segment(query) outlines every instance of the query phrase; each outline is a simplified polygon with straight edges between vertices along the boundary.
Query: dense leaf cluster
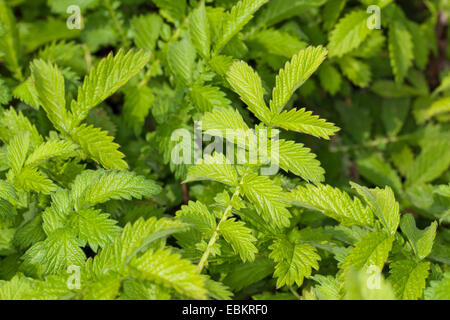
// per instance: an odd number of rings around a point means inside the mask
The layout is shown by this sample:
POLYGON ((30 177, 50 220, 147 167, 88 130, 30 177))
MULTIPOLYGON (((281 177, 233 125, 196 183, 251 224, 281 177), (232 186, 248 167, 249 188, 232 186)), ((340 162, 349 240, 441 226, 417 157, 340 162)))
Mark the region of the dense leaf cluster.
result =
MULTIPOLYGON (((449 6, 446 0, 405 1, 367 0, 0 0, 0 299, 450 299, 450 130, 449 6), (173 162, 173 150, 180 143, 171 136, 179 128, 195 134, 199 122, 204 133, 234 130, 249 133, 223 142, 249 159, 252 151, 246 141, 263 141, 266 148, 257 148, 261 157, 254 163, 235 163, 217 151, 192 164, 173 162), (74 4, 81 10, 80 28, 69 28, 67 8, 74 4), (266 175, 262 172, 269 162, 278 163, 279 173, 266 175), (370 28, 368 20, 380 18, 380 28, 370 28), (380 10, 378 18, 366 10, 373 4, 380 10), (271 134, 279 129, 280 135, 275 144, 271 134)), ((198 153, 199 146, 188 140, 188 149, 198 153)))

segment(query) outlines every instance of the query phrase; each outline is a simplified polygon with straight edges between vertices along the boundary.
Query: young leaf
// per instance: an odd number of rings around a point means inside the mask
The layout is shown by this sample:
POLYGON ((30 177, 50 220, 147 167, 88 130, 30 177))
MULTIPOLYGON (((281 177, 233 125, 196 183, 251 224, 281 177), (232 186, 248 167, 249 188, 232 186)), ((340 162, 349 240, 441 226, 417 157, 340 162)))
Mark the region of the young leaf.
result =
POLYGON ((418 262, 411 260, 403 260, 394 262, 390 266, 390 271, 391 275, 388 279, 392 285, 397 298, 403 300, 417 300, 422 296, 426 283, 425 284, 430 266, 430 262, 418 262))
POLYGON ((321 46, 316 47, 309 47, 301 51, 286 63, 285 67, 281 70, 276 78, 276 85, 273 90, 272 99, 270 102, 270 108, 273 113, 279 113, 290 99, 294 92, 309 78, 325 59, 328 51, 321 46))
POLYGON ((330 35, 328 47, 330 51, 330 57, 341 57, 359 46, 364 41, 371 31, 367 26, 368 15, 365 11, 359 10, 355 10, 339 20, 339 21, 330 35))
POLYGON ((321 119, 316 115, 312 115, 312 111, 307 111, 303 108, 298 110, 297 109, 293 109, 289 111, 285 111, 280 114, 275 115, 272 119, 271 123, 279 127, 289 130, 310 134, 314 136, 323 138, 327 139, 340 129, 333 124, 325 121, 327 120, 321 119))
POLYGON ((257 73, 246 63, 242 61, 240 61, 233 64, 227 73, 227 80, 233 88, 240 96, 242 101, 248 106, 249 110, 253 113, 262 121, 266 123, 270 123, 271 116, 270 111, 267 107, 263 95, 263 89, 261 79, 257 73))
POLYGON ((351 266, 358 270, 364 270, 373 266, 377 267, 381 272, 391 250, 394 239, 394 236, 390 236, 383 232, 370 232, 354 245, 356 246, 350 250, 350 254, 346 258, 343 267, 344 270, 348 271, 351 266))
POLYGON ((109 54, 107 58, 101 60, 97 66, 85 77, 82 87, 79 87, 77 100, 72 102, 71 107, 74 119, 73 125, 76 126, 87 117, 89 111, 114 93, 130 79, 140 71, 148 63, 151 53, 142 50, 137 52, 131 50, 125 53, 122 49, 115 55, 109 54))
POLYGON ((184 182, 196 181, 201 180, 211 180, 216 181, 233 186, 237 186, 238 184, 236 171, 232 165, 228 163, 226 159, 223 155, 219 154, 215 154, 214 156, 206 156, 205 159, 198 163, 188 169, 188 174, 186 179, 184 182))
POLYGON ((372 209, 374 213, 381 221, 384 226, 391 235, 394 235, 398 227, 400 221, 399 206, 398 202, 396 202, 394 194, 391 188, 387 186, 383 189, 376 188, 374 189, 369 189, 365 187, 360 186, 355 183, 351 183, 352 187, 355 188, 358 193, 363 196, 367 203, 372 209))
POLYGON ((259 176, 255 174, 249 174, 243 177, 242 189, 244 193, 256 207, 259 214, 263 217, 265 221, 279 228, 284 227, 289 225, 289 219, 291 216, 290 212, 285 208, 289 205, 283 201, 282 188, 276 184, 266 176, 259 176))
POLYGON ((319 184, 315 186, 311 184, 304 186, 300 186, 291 192, 290 197, 294 203, 296 203, 307 208, 313 208, 345 225, 373 226, 374 222, 373 214, 370 208, 363 205, 360 200, 356 197, 352 199, 347 193, 327 185, 319 184))
POLYGON ((252 235, 252 230, 245 226, 244 222, 236 220, 232 218, 227 220, 222 221, 219 225, 219 232, 232 247, 235 252, 240 256, 243 262, 250 261, 254 261, 256 253, 259 252, 255 246, 255 242, 258 240, 252 235))
POLYGON ((269 0, 240 0, 236 5, 232 7, 231 11, 227 14, 225 18, 222 22, 220 33, 217 35, 214 48, 214 51, 217 55, 222 49, 237 33, 241 31, 244 26, 252 19, 253 15, 261 6, 265 4, 269 0))
POLYGON ((82 125, 74 129, 71 135, 73 140, 80 145, 84 152, 85 152, 94 160, 100 163, 105 169, 125 169, 129 167, 123 159, 124 155, 119 151, 118 152, 119 145, 113 142, 114 138, 109 136, 107 132, 89 125, 82 124, 82 125))
POLYGON ((413 43, 411 35, 402 22, 396 21, 390 26, 388 35, 389 47, 389 51, 391 63, 394 72, 395 78, 396 83, 402 83, 404 79, 407 74, 408 69, 412 66, 412 61, 414 56, 413 49, 413 43))
POLYGON ((409 214, 404 214, 401 219, 400 224, 401 229, 408 239, 410 243, 412 248, 419 259, 422 260, 431 253, 432 248, 434 239, 436 235, 437 224, 438 223, 434 222, 428 227, 424 230, 419 230, 416 226, 415 220, 413 216, 409 214))
POLYGON ((210 54, 211 41, 209 21, 206 12, 205 4, 203 0, 202 0, 199 5, 196 9, 192 11, 191 17, 189 23, 189 28, 190 34, 193 44, 197 51, 203 58, 208 59, 210 54))
POLYGON ((293 244, 283 237, 275 240, 273 244, 268 248, 272 250, 269 256, 272 259, 276 262, 274 276, 277 277, 277 287, 279 288, 285 285, 291 286, 295 283, 299 286, 301 286, 304 278, 310 276, 313 268, 317 270, 320 268, 318 262, 321 257, 317 254, 316 249, 307 244, 300 244, 302 243, 293 244))
POLYGON ((31 66, 32 74, 32 78, 37 91, 40 104, 46 112, 49 119, 57 129, 67 132, 70 131, 72 119, 66 108, 65 91, 65 87, 64 78, 61 71, 56 66, 39 59, 40 60, 34 60, 31 66))

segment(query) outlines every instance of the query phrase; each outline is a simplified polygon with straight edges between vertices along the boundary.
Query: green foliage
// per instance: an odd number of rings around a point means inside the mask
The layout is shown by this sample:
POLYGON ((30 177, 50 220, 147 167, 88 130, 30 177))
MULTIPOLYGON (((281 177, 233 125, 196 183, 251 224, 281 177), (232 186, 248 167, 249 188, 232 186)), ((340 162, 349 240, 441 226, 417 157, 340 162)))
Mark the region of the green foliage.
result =
POLYGON ((269 0, 177 0, 75 1, 82 13, 81 29, 68 29, 67 6, 75 4, 68 0, 28 1, 0 0, 0 299, 98 299, 102 300, 215 299, 302 299, 307 300, 384 299, 427 300, 450 299, 450 243, 448 225, 450 221, 449 124, 450 74, 445 62, 450 57, 449 36, 444 23, 450 13, 445 1, 423 1, 269 0), (370 27, 377 17, 366 8, 375 4, 381 9, 380 29, 370 27), (187 161, 178 163, 176 155, 187 161))

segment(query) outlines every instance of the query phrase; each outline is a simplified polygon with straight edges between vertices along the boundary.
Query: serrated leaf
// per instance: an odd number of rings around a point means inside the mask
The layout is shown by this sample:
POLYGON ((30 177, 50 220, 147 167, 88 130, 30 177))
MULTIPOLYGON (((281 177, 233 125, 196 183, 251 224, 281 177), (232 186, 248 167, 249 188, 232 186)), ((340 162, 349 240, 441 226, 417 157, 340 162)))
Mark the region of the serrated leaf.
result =
POLYGON ((34 191, 39 193, 48 194, 56 190, 56 185, 49 179, 44 175, 37 169, 35 168, 25 167, 16 178, 15 183, 26 191, 34 191))
POLYGON ((430 286, 426 289, 424 295, 426 300, 450 300, 450 272, 445 272, 444 275, 443 279, 439 280, 440 281, 435 280, 430 282, 430 286))
POLYGON ((256 207, 259 214, 263 217, 265 221, 279 228, 284 227, 289 225, 289 219, 291 216, 290 212, 287 210, 288 204, 283 201, 282 188, 276 184, 266 176, 259 176, 255 174, 249 174, 243 177, 242 189, 244 193, 256 207))
POLYGON ((277 126, 288 130, 306 133, 314 136, 323 138, 327 139, 340 129, 332 123, 326 122, 326 119, 320 119, 319 116, 313 115, 311 111, 307 111, 303 108, 298 110, 296 109, 292 109, 288 111, 284 111, 280 114, 275 115, 272 119, 271 123, 277 126))
POLYGON ((214 51, 217 55, 223 48, 237 33, 241 31, 244 26, 252 19, 253 15, 261 6, 265 4, 269 0, 240 0, 236 5, 232 7, 231 11, 226 15, 221 25, 220 32, 216 37, 214 51))
POLYGON ((196 84, 191 87, 189 94, 198 109, 203 112, 207 112, 212 111, 215 107, 222 108, 228 108, 231 106, 231 102, 226 97, 225 93, 219 88, 214 86, 208 85, 198 85, 196 84))
POLYGON ((17 135, 12 139, 7 147, 7 155, 9 164, 15 174, 18 175, 21 171, 25 162, 26 158, 31 146, 30 143, 31 141, 29 132, 24 132, 17 135))
POLYGON ((253 113, 262 121, 266 123, 270 123, 271 114, 265 103, 263 95, 263 90, 261 78, 259 76, 248 64, 243 61, 239 61, 234 63, 228 71, 227 74, 227 80, 236 92, 240 95, 242 101, 248 106, 249 110, 253 113))
POLYGON ((364 11, 360 10, 356 10, 349 13, 344 17, 340 19, 333 30, 330 34, 328 48, 330 51, 330 57, 341 57, 359 46, 364 41, 371 31, 367 26, 368 14, 364 11))
POLYGON ((197 8, 192 11, 191 17, 189 23, 189 29, 191 38, 194 46, 199 54, 205 59, 209 58, 210 53, 211 41, 210 28, 208 18, 206 13, 205 2, 202 0, 197 8))
POLYGON ((252 230, 245 226, 245 223, 241 221, 237 221, 231 217, 230 219, 222 221, 219 225, 219 232, 232 247, 235 253, 239 254, 243 262, 250 261, 254 261, 255 256, 258 251, 254 244, 257 240, 252 234, 252 230))
POLYGON ((51 64, 39 59, 40 60, 34 60, 31 65, 32 77, 36 90, 40 104, 45 111, 49 119, 57 129, 67 132, 70 130, 72 121, 71 116, 66 108, 65 91, 65 86, 63 74, 56 65, 51 64))
POLYGON ((156 283, 175 290, 181 294, 194 299, 206 299, 205 279, 197 273, 197 267, 186 260, 181 258, 180 255, 172 253, 169 249, 160 249, 155 251, 150 250, 145 253, 131 262, 132 267, 135 268, 139 278, 145 280, 150 280, 156 283))
POLYGON ((198 163, 193 166, 189 167, 187 176, 184 182, 188 182, 202 180, 211 180, 216 181, 233 186, 237 186, 238 184, 237 175, 236 171, 232 165, 227 161, 224 155, 218 154, 214 154, 214 156, 207 155, 198 163))
POLYGON ((434 140, 436 141, 431 141, 424 147, 419 155, 415 160, 414 163, 407 174, 407 178, 406 185, 409 186, 420 184, 432 181, 440 176, 444 172, 447 170, 450 164, 450 145, 449 141, 443 140, 434 140))
POLYGON ((39 270, 42 275, 55 274, 60 271, 66 270, 66 268, 72 265, 81 266, 83 265, 86 258, 84 252, 80 249, 81 242, 75 238, 69 230, 65 229, 59 229, 49 235, 47 239, 32 246, 24 255, 24 263, 27 265, 31 265, 39 270))
POLYGON ((94 160, 100 163, 105 169, 124 169, 128 168, 127 163, 123 160, 124 154, 118 151, 119 145, 113 142, 114 138, 110 136, 109 137, 107 132, 89 125, 82 124, 82 125, 74 129, 71 134, 73 140, 80 145, 83 150, 94 160))
POLYGON ((324 64, 319 68, 318 72, 319 80, 320 78, 320 83, 324 90, 325 90, 331 94, 331 95, 335 95, 339 90, 341 86, 342 80, 341 74, 339 72, 332 64, 324 64))
POLYGON ((308 148, 304 147, 303 144, 292 142, 294 141, 279 139, 278 159, 272 159, 272 163, 279 163, 280 167, 287 172, 290 171, 308 181, 318 183, 324 181, 324 170, 321 166, 320 162, 316 159, 316 155, 308 148))
POLYGON ((149 197, 160 192, 161 188, 152 180, 146 180, 143 176, 139 176, 132 172, 126 171, 105 171, 101 170, 100 174, 96 175, 95 179, 85 186, 84 192, 80 199, 82 203, 93 205, 103 203, 112 199, 125 199, 129 200, 133 198, 141 199, 143 197, 149 197))
POLYGON ((186 38, 181 41, 170 43, 168 47, 167 58, 169 67, 171 71, 175 78, 175 81, 179 83, 183 86, 187 86, 192 84, 193 80, 193 74, 196 55, 195 49, 191 43, 190 39, 186 38))
POLYGON ((370 83, 372 77, 372 73, 369 65, 359 60, 349 56, 344 57, 339 59, 338 62, 343 74, 354 84, 362 88, 367 87, 370 83))
POLYGON ((401 217, 400 226, 402 231, 407 237, 410 243, 412 248, 419 259, 422 260, 431 253, 435 236, 436 236, 437 223, 433 222, 430 226, 423 230, 419 230, 416 226, 415 220, 413 216, 409 214, 406 214, 401 217))
POLYGON ((352 199, 347 193, 327 185, 320 184, 316 185, 309 184, 305 186, 300 186, 291 192, 289 198, 300 205, 309 208, 313 208, 345 225, 373 226, 374 222, 373 214, 370 208, 363 205, 360 200, 356 197, 352 199))
POLYGON ((163 25, 163 20, 159 15, 153 14, 149 14, 136 17, 131 20, 131 27, 134 33, 134 40, 138 48, 143 49, 150 50, 154 50, 158 38, 160 34, 161 29, 163 25))
POLYGON ((299 286, 301 286, 304 278, 310 276, 313 268, 317 270, 319 269, 318 261, 321 260, 319 255, 317 253, 315 248, 307 244, 300 243, 294 244, 290 242, 285 238, 275 240, 273 244, 268 248, 272 250, 269 256, 272 259, 276 262, 274 276, 277 277, 277 287, 279 288, 285 285, 291 286, 295 283, 299 286))
POLYGON ((77 145, 68 140, 50 140, 36 147, 32 153, 28 157, 25 163, 26 166, 31 166, 36 165, 43 161, 53 157, 69 157, 74 156, 76 151, 78 147, 77 145))
POLYGON ((410 260, 402 260, 394 262, 390 266, 390 277, 387 278, 391 283, 395 294, 398 299, 405 300, 418 300, 422 295, 430 266, 430 262, 418 262, 410 260))
POLYGON ((414 56, 413 49, 413 44, 411 35, 403 23, 396 21, 389 28, 388 38, 389 52, 390 57, 391 65, 393 69, 395 77, 395 81, 398 83, 402 83, 404 79, 407 74, 408 69, 412 66, 412 61, 414 56))
POLYGON ((394 236, 390 236, 383 232, 370 232, 354 245, 356 246, 350 250, 350 254, 347 256, 343 265, 343 269, 347 271, 351 266, 358 270, 364 270, 373 266, 377 267, 381 272, 390 252, 394 240, 394 236))
POLYGON ((372 209, 374 213, 380 220, 383 225, 391 235, 394 235, 398 227, 400 221, 399 206, 398 202, 396 202, 394 194, 391 188, 387 186, 383 189, 378 188, 370 189, 363 187, 351 182, 352 187, 361 195, 372 209))
POLYGON ((148 63, 151 53, 142 50, 137 52, 130 50, 126 52, 120 49, 116 55, 110 54, 105 58, 101 60, 97 66, 91 70, 89 74, 84 79, 82 87, 78 87, 78 93, 77 100, 72 101, 71 108, 74 119, 74 126, 78 124, 87 117, 89 111, 114 93, 130 79, 140 71, 148 63))

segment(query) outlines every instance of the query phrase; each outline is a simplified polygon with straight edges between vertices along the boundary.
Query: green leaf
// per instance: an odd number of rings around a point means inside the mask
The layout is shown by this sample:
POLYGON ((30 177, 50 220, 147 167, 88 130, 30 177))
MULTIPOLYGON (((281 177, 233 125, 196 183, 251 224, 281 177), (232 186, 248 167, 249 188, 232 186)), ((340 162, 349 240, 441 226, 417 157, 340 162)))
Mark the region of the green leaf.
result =
POLYGON ((116 226, 117 222, 116 220, 110 219, 108 214, 103 213, 99 210, 89 209, 84 209, 76 213, 71 221, 71 227, 75 229, 78 239, 88 244, 91 249, 96 253, 99 247, 104 247, 107 243, 111 243, 114 239, 114 238, 120 234, 121 228, 116 226))
POLYGON ((21 172, 16 178, 15 183, 26 191, 34 191, 39 193, 48 194, 56 190, 56 185, 49 179, 44 175, 38 169, 34 168, 26 167, 21 172))
POLYGON ((0 38, 0 60, 5 62, 6 66, 14 75, 17 80, 22 80, 22 73, 19 60, 20 51, 20 47, 18 30, 16 26, 16 22, 12 10, 9 6, 5 1, 0 1, 0 25, 2 25, 2 30, 0 38))
POLYGON ((34 150, 27 159, 25 165, 27 166, 31 166, 39 164, 41 162, 53 157, 61 157, 65 158, 74 156, 76 151, 78 147, 77 145, 68 140, 50 140, 38 146, 34 150))
POLYGON ((350 254, 346 258, 343 267, 347 274, 351 266, 358 270, 366 271, 367 268, 375 266, 381 272, 390 252, 394 240, 394 236, 390 236, 383 232, 370 232, 355 244, 355 247, 350 250, 350 254))
POLYGON ((334 96, 337 93, 341 87, 342 79, 341 75, 337 69, 333 65, 328 63, 321 66, 318 71, 318 75, 320 80, 320 83, 324 90, 325 90, 334 96))
POLYGON ((139 87, 130 86, 124 88, 125 98, 125 102, 123 108, 123 115, 126 121, 130 127, 134 129, 134 132, 138 135, 140 134, 143 128, 146 119, 149 113, 153 103, 153 94, 152 90, 148 87, 144 85, 139 87))
POLYGON ((193 201, 189 201, 188 205, 181 206, 181 210, 177 211, 176 216, 182 221, 192 226, 197 230, 203 234, 207 236, 211 236, 216 228, 216 220, 213 214, 210 213, 208 209, 204 204, 199 201, 195 202, 193 201))
POLYGON ((0 180, 0 198, 3 199, 8 200, 13 199, 17 199, 17 195, 14 186, 7 181, 3 180, 0 180))
POLYGON ((43 61, 44 60, 34 60, 31 65, 32 77, 38 95, 39 103, 46 112, 49 119, 57 129, 66 132, 70 130, 72 121, 70 113, 66 110, 65 89, 64 76, 57 66, 43 61))
POLYGON ((135 269, 138 277, 143 280, 150 280, 168 288, 172 288, 182 295, 195 299, 206 299, 205 279, 201 275, 197 273, 197 267, 186 260, 182 259, 180 255, 172 253, 170 249, 161 249, 157 250, 149 250, 141 256, 136 258, 131 262, 131 266, 135 269))
POLYGON ((30 148, 30 134, 26 131, 20 134, 19 134, 12 139, 9 144, 7 148, 7 152, 8 160, 10 166, 14 174, 18 175, 21 171, 26 159, 28 152, 30 148))
POLYGON ((309 78, 325 59, 328 51, 321 46, 316 47, 308 47, 307 49, 301 50, 298 54, 294 55, 292 59, 286 63, 285 67, 279 73, 276 78, 276 85, 273 90, 272 99, 270 103, 270 108, 273 113, 279 113, 285 106, 295 91, 309 78))
POLYGON ((189 39, 186 38, 181 41, 170 43, 168 47, 167 58, 169 67, 171 71, 175 78, 176 82, 183 86, 188 86, 192 84, 193 80, 193 75, 195 64, 196 54, 195 49, 189 39))
POLYGON ((413 43, 411 35, 408 30, 403 23, 399 21, 396 21, 390 26, 388 35, 389 53, 390 57, 391 65, 393 69, 395 77, 395 81, 398 83, 402 83, 404 79, 407 74, 408 70, 412 65, 412 61, 414 57, 413 48, 413 43))
POLYGON ((313 115, 311 111, 307 111, 303 108, 298 110, 296 109, 292 109, 288 111, 284 111, 280 114, 275 115, 270 122, 273 124, 284 129, 294 131, 306 133, 314 136, 323 138, 327 139, 340 129, 332 123, 326 122, 326 119, 320 119, 319 116, 313 115))
POLYGON ((272 159, 272 163, 279 163, 280 167, 287 172, 290 171, 308 181, 316 183, 324 181, 324 170, 321 166, 320 162, 316 159, 316 155, 312 153, 310 149, 303 146, 303 144, 292 142, 294 141, 279 139, 278 159, 272 159))
POLYGON ((407 174, 407 178, 406 185, 409 186, 430 182, 439 177, 447 170, 450 164, 450 145, 449 141, 443 140, 434 140, 436 141, 431 141, 424 147, 407 174))
POLYGON ((205 113, 202 118, 202 126, 203 130, 220 130, 225 132, 227 130, 241 130, 245 132, 249 130, 248 126, 246 124, 243 119, 238 110, 228 108, 226 109, 216 109, 211 112, 205 113))
POLYGON ((450 272, 445 272, 444 275, 443 279, 438 281, 437 280, 433 281, 430 282, 430 286, 426 289, 424 295, 426 300, 450 300, 450 272))
MULTIPOLYGON (((143 197, 147 198, 160 192, 161 188, 152 180, 148 180, 141 176, 137 176, 135 173, 127 171, 101 171, 90 184, 84 186, 85 189, 83 194, 79 200, 83 203, 88 204, 92 206, 98 204, 106 202, 112 199, 125 199, 130 200, 133 198, 141 199, 143 197)), ((83 181, 81 179, 77 181, 83 181)), ((78 188, 76 185, 74 188, 78 188)))
POLYGON ((211 180, 216 181, 233 186, 237 186, 238 184, 237 175, 236 171, 232 165, 226 160, 225 156, 218 154, 214 154, 214 156, 206 156, 193 166, 189 167, 187 177, 184 183, 188 182, 202 180, 211 180))
POLYGON ((259 176, 255 174, 248 174, 243 177, 242 189, 244 193, 255 206, 257 209, 259 214, 263 217, 265 221, 279 228, 288 226, 291 215, 289 211, 287 210, 288 204, 283 201, 283 197, 282 188, 276 184, 266 176, 259 176))
POLYGON ((397 173, 392 167, 389 162, 382 158, 382 155, 375 153, 370 154, 363 154, 360 156, 358 156, 356 161, 357 167, 361 175, 369 181, 376 185, 383 186, 387 185, 392 187, 397 194, 401 193, 402 187, 402 183, 400 178, 397 173))
POLYGON ((119 145, 113 142, 114 138, 110 136, 109 137, 107 132, 89 125, 82 124, 82 125, 74 129, 71 135, 73 140, 80 145, 84 152, 88 154, 90 158, 100 163, 105 169, 124 169, 128 168, 127 163, 123 160, 124 154, 118 151, 119 145))
POLYGON ((152 50, 156 47, 156 43, 161 31, 163 24, 163 20, 158 14, 154 14, 141 15, 143 16, 134 17, 131 21, 131 27, 134 33, 134 42, 138 48, 148 50, 152 50))
POLYGON ((367 20, 369 17, 365 11, 360 10, 356 10, 349 13, 344 17, 340 19, 333 30, 330 34, 328 48, 330 52, 330 57, 341 57, 354 49, 358 48, 361 43, 367 38, 371 31, 367 26, 367 20))
POLYGON ((7 142, 19 134, 23 134, 25 132, 29 132, 31 136, 32 145, 36 145, 41 144, 43 140, 36 128, 30 121, 29 119, 22 114, 22 112, 16 112, 14 108, 11 108, 2 112, 0 118, 1 122, 0 129, 0 138, 7 142))
POLYGON ((263 95, 263 89, 261 79, 257 73, 246 63, 244 61, 240 61, 234 63, 228 71, 227 74, 227 79, 234 90, 236 92, 240 95, 242 101, 248 106, 249 110, 253 113, 262 121, 266 123, 270 123, 271 114, 265 103, 263 95))
POLYGON ((300 50, 305 48, 307 44, 296 37, 287 32, 270 28, 272 29, 267 29, 254 33, 250 36, 249 41, 254 49, 252 50, 261 50, 261 55, 264 55, 268 53, 274 55, 287 58, 291 58, 295 54, 299 52, 300 50))
POLYGON ((232 218, 227 220, 222 221, 219 225, 219 232, 232 247, 235 253, 239 254, 243 262, 255 260, 255 256, 258 251, 254 243, 258 240, 252 235, 252 230, 246 227, 244 222, 236 220, 232 218))
POLYGON ((395 295, 392 287, 389 281, 385 280, 382 274, 371 274, 365 271, 357 271, 352 268, 346 275, 344 285, 344 289, 346 293, 344 299, 347 300, 395 300, 395 295))
POLYGON ((44 276, 50 274, 55 274, 61 271, 65 271, 71 265, 81 266, 84 264, 86 256, 80 247, 83 244, 73 236, 72 232, 67 229, 58 229, 50 234, 46 240, 35 244, 24 254, 24 264, 33 266, 35 268, 44 276))
POLYGON ((196 84, 191 87, 189 94, 194 103, 199 110, 203 112, 207 112, 212 111, 215 107, 222 108, 228 108, 231 106, 231 102, 226 97, 225 93, 219 88, 214 86, 208 85, 200 85, 196 84))
POLYGON ((410 260, 403 260, 394 262, 390 266, 390 271, 391 275, 388 279, 391 283, 394 291, 397 298, 403 300, 416 300, 421 297, 426 284, 426 279, 427 279, 430 266, 430 262, 418 262, 410 260))
POLYGON ((197 51, 203 58, 208 59, 210 54, 211 42, 210 28, 208 18, 206 13, 205 2, 202 0, 197 8, 193 10, 189 22, 189 29, 192 42, 197 51))
POLYGON ((172 22, 181 21, 184 17, 187 6, 186 0, 153 0, 154 3, 158 6, 160 10, 160 14, 169 21, 172 22))
POLYGON ((125 84, 147 64, 150 58, 151 53, 142 50, 137 52, 130 50, 126 53, 120 49, 116 55, 109 54, 106 58, 102 59, 96 67, 91 70, 89 74, 85 78, 82 87, 78 87, 78 93, 77 100, 72 101, 71 108, 74 119, 74 126, 78 124, 87 117, 89 111, 114 93, 125 84))
POLYGON ((373 214, 370 208, 363 205, 360 200, 356 197, 352 199, 349 194, 331 186, 321 184, 315 185, 309 184, 305 186, 300 186, 291 192, 289 198, 296 203, 307 208, 313 208, 345 225, 373 226, 374 222, 373 214))
POLYGON ((223 48, 237 33, 241 31, 248 22, 252 19, 253 15, 261 6, 265 4, 269 0, 240 0, 236 5, 232 7, 231 11, 227 14, 221 24, 220 31, 216 37, 215 42, 214 51, 217 55, 223 48))
POLYGON ((399 208, 398 202, 396 202, 394 194, 391 188, 387 186, 383 189, 378 188, 370 189, 363 187, 351 182, 352 187, 361 195, 372 209, 374 213, 381 221, 383 225, 390 234, 394 235, 398 227, 400 219, 399 208))
POLYGON ((371 70, 369 65, 359 60, 349 56, 344 57, 339 59, 338 62, 343 74, 354 84, 362 88, 367 87, 370 83, 372 76, 371 70))
POLYGON ((279 288, 285 285, 291 286, 295 283, 299 286, 301 286, 304 278, 310 276, 313 268, 317 270, 319 269, 319 263, 320 257, 317 253, 315 248, 307 244, 298 243, 294 244, 284 238, 280 238, 275 240, 273 244, 268 248, 273 251, 268 256, 276 262, 274 275, 277 279, 277 287, 279 288))
POLYGON ((400 226, 402 231, 407 237, 413 250, 418 258, 422 260, 430 254, 433 246, 434 239, 436 235, 437 223, 433 222, 430 226, 423 230, 419 230, 416 226, 414 217, 410 214, 406 214, 401 217, 400 226))

